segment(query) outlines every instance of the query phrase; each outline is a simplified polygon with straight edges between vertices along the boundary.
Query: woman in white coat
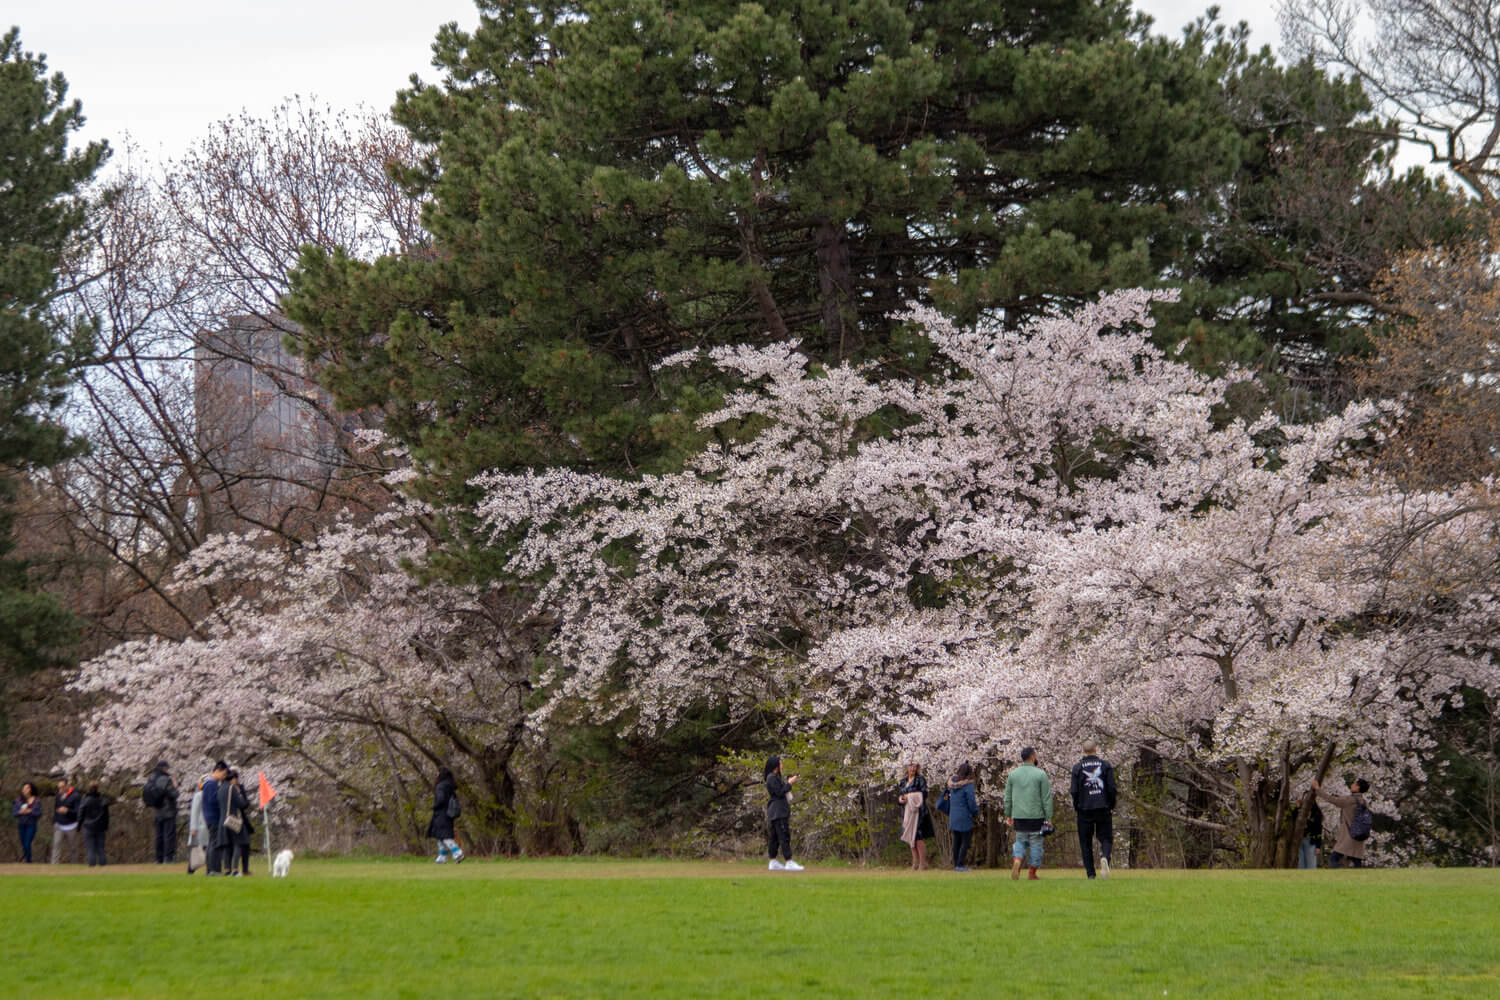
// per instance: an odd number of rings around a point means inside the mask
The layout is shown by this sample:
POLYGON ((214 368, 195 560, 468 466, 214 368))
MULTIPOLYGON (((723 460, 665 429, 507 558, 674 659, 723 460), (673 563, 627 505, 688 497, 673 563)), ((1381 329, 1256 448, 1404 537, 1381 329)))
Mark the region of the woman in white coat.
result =
POLYGON ((209 776, 201 776, 191 800, 188 841, 189 857, 187 871, 190 875, 206 864, 206 852, 208 845, 208 832, 203 813, 203 785, 209 776))

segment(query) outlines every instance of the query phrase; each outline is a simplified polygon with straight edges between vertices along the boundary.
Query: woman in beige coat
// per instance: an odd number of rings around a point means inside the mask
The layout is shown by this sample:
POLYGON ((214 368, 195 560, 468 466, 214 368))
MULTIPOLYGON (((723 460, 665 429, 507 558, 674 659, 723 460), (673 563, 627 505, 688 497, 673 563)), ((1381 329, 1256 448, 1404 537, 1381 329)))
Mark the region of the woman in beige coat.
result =
POLYGON ((1343 796, 1333 795, 1322 792, 1316 779, 1311 783, 1318 797, 1340 808, 1341 819, 1335 844, 1331 856, 1330 863, 1332 868, 1339 868, 1341 860, 1348 860, 1351 867, 1360 868, 1364 867, 1365 842, 1354 839, 1349 832, 1356 808, 1363 800, 1363 795, 1368 792, 1369 782, 1362 778, 1354 782, 1351 794, 1343 796))

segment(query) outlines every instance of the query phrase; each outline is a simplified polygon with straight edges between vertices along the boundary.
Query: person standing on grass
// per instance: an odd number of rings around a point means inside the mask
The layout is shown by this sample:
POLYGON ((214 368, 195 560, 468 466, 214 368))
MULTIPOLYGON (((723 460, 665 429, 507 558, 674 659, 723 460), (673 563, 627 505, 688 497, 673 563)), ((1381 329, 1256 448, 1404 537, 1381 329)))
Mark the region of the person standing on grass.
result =
POLYGON ((972 841, 974 824, 978 814, 977 799, 972 765, 964 761, 949 782, 949 829, 953 836, 953 871, 966 872, 970 871, 966 864, 968 850, 972 841))
POLYGON ((177 813, 178 809, 178 787, 169 772, 169 764, 165 761, 159 761, 142 792, 143 803, 153 809, 155 858, 157 865, 175 862, 177 813))
POLYGON ((91 782, 80 806, 80 822, 85 846, 87 866, 106 866, 105 840, 109 825, 109 797, 101 793, 98 781, 91 782))
POLYGON ((1020 870, 1029 853, 1029 880, 1037 880, 1042 861, 1044 844, 1044 828, 1053 818, 1053 805, 1050 779, 1037 763, 1036 751, 1032 746, 1021 750, 1021 764, 1008 774, 1003 796, 1006 822, 1014 832, 1012 879, 1019 879, 1020 870))
POLYGON ((221 875, 222 860, 218 846, 223 815, 220 803, 220 784, 225 780, 229 769, 226 763, 221 760, 216 762, 209 777, 204 783, 201 791, 202 797, 201 801, 205 835, 207 841, 206 856, 206 877, 221 875))
POLYGON ((41 801, 36 792, 34 783, 27 781, 21 787, 19 797, 13 802, 13 814, 17 823, 23 863, 32 863, 32 846, 43 809, 41 801))
POLYGON ((1112 850, 1112 811, 1115 806, 1117 793, 1114 770, 1111 764, 1098 756, 1098 743, 1090 738, 1082 746, 1084 757, 1072 767, 1070 790, 1078 825, 1078 837, 1087 878, 1092 879, 1096 877, 1093 843, 1097 836, 1099 846, 1099 861, 1097 873, 1106 879, 1109 875, 1112 850))
POLYGON ((195 872, 194 859, 195 850, 201 854, 198 867, 205 867, 207 855, 210 845, 204 810, 204 786, 213 779, 208 774, 199 779, 190 803, 189 828, 187 843, 189 854, 187 872, 190 876, 195 872))
POLYGON ((903 818, 902 840, 908 843, 912 852, 912 870, 927 870, 927 839, 935 836, 935 830, 927 798, 928 786, 919 764, 912 762, 907 765, 905 778, 898 788, 898 799, 906 808, 903 818))
POLYGON ((1304 829, 1304 835, 1299 845, 1298 869, 1316 869, 1318 865, 1318 854, 1323 838, 1323 818, 1322 811, 1315 799, 1307 805, 1308 813, 1304 829))
POLYGON ((797 774, 788 778, 783 776, 781 759, 773 754, 765 763, 764 776, 768 797, 766 812, 768 831, 769 870, 802 871, 803 867, 792 859, 790 841, 790 804, 792 800, 791 786, 798 780, 797 774), (777 861, 778 849, 784 860, 777 861))
POLYGON ((249 803, 237 770, 228 770, 225 781, 220 782, 219 793, 221 811, 220 842, 221 859, 228 858, 226 875, 237 877, 249 876, 249 857, 254 829, 250 820, 249 803), (231 824, 224 822, 231 817, 238 817, 240 824, 238 830, 232 829, 231 824))
POLYGON ((1360 807, 1366 807, 1364 796, 1369 790, 1369 782, 1361 777, 1353 785, 1349 795, 1340 796, 1322 792, 1318 781, 1314 779, 1312 783, 1316 796, 1340 808, 1341 820, 1336 840, 1330 859, 1330 868, 1340 868, 1342 860, 1347 860, 1352 868, 1363 868, 1366 848, 1363 837, 1357 840, 1351 830, 1355 816, 1360 807))
POLYGON ((438 853, 435 863, 445 863, 451 858, 454 863, 461 863, 466 856, 455 840, 455 820, 460 811, 456 791, 456 782, 450 768, 442 767, 438 771, 435 782, 433 810, 427 833, 438 841, 438 853))
POLYGON ((65 844, 70 845, 68 852, 76 864, 78 855, 79 818, 82 796, 65 776, 59 781, 55 796, 53 837, 50 854, 50 863, 58 864, 65 844))

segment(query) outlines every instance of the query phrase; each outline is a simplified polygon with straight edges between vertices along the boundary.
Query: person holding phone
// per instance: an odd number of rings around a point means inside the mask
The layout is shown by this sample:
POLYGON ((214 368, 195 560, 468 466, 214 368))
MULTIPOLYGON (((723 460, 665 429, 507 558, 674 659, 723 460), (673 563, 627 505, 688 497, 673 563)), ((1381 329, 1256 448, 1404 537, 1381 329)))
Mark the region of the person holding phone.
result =
POLYGON ((791 787, 798 779, 797 774, 787 778, 783 777, 781 758, 773 755, 765 762, 764 775, 768 796, 767 814, 768 832, 769 870, 802 871, 803 867, 791 858, 789 821, 790 817, 791 787), (777 860, 778 849, 784 860, 777 860))

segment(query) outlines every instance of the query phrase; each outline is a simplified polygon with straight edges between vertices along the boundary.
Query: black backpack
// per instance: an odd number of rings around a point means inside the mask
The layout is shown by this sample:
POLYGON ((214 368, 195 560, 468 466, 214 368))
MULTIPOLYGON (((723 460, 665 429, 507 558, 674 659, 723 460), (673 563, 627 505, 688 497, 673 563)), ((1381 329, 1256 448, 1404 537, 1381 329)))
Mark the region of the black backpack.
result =
POLYGON ((163 804, 165 797, 165 790, 163 776, 155 773, 147 782, 142 790, 141 797, 144 804, 151 808, 158 808, 163 804))
POLYGON ((458 797, 455 792, 450 794, 446 807, 446 815, 451 819, 456 819, 461 815, 462 807, 458 797))
POLYGON ((1348 828, 1349 835, 1354 841, 1363 842, 1369 837, 1372 831, 1374 818, 1372 812, 1362 799, 1356 799, 1355 807, 1348 828))

